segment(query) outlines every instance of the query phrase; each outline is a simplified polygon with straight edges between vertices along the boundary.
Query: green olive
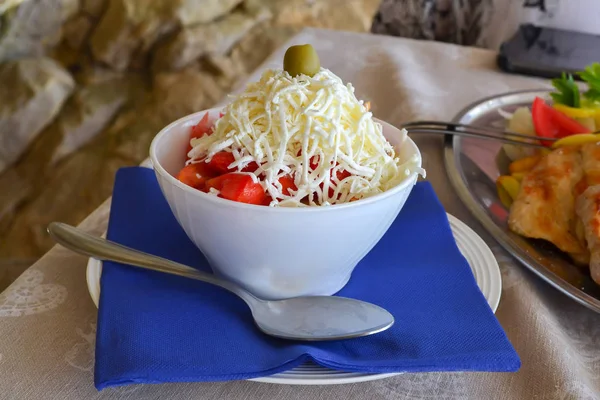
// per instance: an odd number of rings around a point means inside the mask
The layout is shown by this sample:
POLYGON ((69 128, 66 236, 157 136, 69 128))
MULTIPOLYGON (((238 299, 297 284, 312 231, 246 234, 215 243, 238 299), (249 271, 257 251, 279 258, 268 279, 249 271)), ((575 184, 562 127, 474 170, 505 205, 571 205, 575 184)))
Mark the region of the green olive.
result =
POLYGON ((304 45, 299 45, 291 46, 286 52, 284 56, 284 70, 288 72, 293 77, 303 74, 312 77, 320 70, 320 63, 319 58, 314 48, 309 43, 304 45))

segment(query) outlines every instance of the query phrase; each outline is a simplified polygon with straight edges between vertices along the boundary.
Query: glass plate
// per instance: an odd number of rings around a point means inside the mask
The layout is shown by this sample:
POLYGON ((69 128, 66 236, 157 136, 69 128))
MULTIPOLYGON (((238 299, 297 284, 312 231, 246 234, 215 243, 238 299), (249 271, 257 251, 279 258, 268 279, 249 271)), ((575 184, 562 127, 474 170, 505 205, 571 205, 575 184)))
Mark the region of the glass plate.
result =
MULTIPOLYGON (((444 155, 446 167, 451 183, 466 206, 492 236, 508 251, 528 268, 544 280, 568 296, 595 311, 600 313, 600 286, 593 282, 588 271, 573 264, 567 256, 548 242, 524 238, 509 231, 507 224, 508 210, 501 204, 496 192, 495 179, 508 169, 509 160, 501 149, 502 142, 455 136, 446 136, 445 141, 444 155)), ((498 112, 499 108, 511 113, 520 106, 530 106, 536 96, 549 99, 549 91, 529 90, 500 95, 484 99, 468 106, 456 116, 452 122, 505 129, 506 121, 498 112)))

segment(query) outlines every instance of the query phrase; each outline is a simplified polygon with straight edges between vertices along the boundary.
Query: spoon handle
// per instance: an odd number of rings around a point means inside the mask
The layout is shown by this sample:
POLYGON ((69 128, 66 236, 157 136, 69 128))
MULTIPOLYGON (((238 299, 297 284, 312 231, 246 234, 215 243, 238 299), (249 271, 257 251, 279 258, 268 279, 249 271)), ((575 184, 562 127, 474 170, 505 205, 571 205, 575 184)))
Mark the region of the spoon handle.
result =
POLYGON ((241 298, 250 306, 260 300, 246 290, 231 282, 219 278, 212 274, 202 272, 182 264, 143 252, 100 238, 91 235, 64 223, 52 222, 48 227, 48 232, 56 242, 73 251, 102 261, 106 260, 134 266, 202 281, 221 287, 235 294, 241 298))

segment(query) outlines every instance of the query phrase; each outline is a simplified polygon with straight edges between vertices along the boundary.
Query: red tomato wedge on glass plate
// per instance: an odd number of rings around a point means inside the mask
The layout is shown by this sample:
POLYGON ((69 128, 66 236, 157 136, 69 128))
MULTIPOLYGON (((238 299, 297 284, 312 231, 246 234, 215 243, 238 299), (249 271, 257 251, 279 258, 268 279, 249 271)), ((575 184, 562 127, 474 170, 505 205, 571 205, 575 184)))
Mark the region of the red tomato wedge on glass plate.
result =
MULTIPOLYGON (((532 115, 535 129, 538 136, 549 138, 560 138, 576 134, 587 133, 591 131, 586 127, 557 110, 547 105, 543 99, 536 97, 533 103, 532 110, 532 115)), ((546 141, 542 141, 543 145, 550 146, 553 142, 546 141)))

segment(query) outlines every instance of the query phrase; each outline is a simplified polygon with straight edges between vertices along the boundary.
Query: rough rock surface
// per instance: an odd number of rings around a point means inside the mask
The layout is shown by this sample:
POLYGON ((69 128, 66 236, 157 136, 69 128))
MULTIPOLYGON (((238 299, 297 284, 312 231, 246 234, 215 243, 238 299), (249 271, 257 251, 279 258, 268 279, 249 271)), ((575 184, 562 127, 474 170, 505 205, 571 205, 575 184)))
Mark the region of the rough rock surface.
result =
POLYGON ((62 28, 62 37, 64 42, 73 50, 79 50, 85 43, 93 25, 92 18, 82 14, 71 19, 64 24, 62 28))
POLYGON ((226 15, 243 1, 241 0, 173 0, 173 16, 184 26, 186 26, 201 23, 207 23, 220 18, 226 15))
POLYGON ((84 87, 75 94, 72 100, 65 108, 59 122, 61 133, 61 140, 53 153, 52 162, 55 162, 77 150, 94 138, 99 132, 107 126, 127 100, 127 83, 121 79, 103 82, 84 87))
POLYGON ((160 36, 175 29, 175 26, 165 13, 164 1, 149 3, 139 1, 140 4, 136 5, 136 0, 110 0, 107 8, 91 37, 90 44, 93 55, 98 60, 117 70, 125 70, 136 55, 151 47, 160 36))
POLYGON ((0 64, 0 91, 2 98, 0 105, 0 172, 16 161, 26 148, 41 131, 46 126, 50 123, 59 112, 64 102, 71 93, 74 87, 74 82, 69 74, 51 59, 43 58, 39 59, 24 59, 19 61, 0 64))
POLYGON ((60 41, 62 24, 77 12, 79 5, 79 0, 27 0, 13 3, 17 4, 0 13, 0 61, 26 57, 41 56, 60 41))
POLYGON ((252 13, 237 11, 213 23, 196 25, 184 29, 163 45, 159 47, 154 56, 154 68, 158 70, 167 70, 180 69, 191 64, 202 56, 209 55, 222 56, 229 52, 233 46, 257 24, 264 21, 270 17, 268 9, 264 8, 252 13))
POLYGON ((81 0, 81 4, 82 12, 89 16, 94 17, 92 18, 97 18, 101 17, 101 16, 104 11, 106 6, 107 0, 81 0))
MULTIPOLYGON (((0 175, 0 187, 11 189, 6 191, 0 191, 0 238, 5 232, 7 237, 5 242, 12 243, 13 247, 23 247, 27 243, 13 242, 16 238, 11 234, 16 227, 13 220, 20 217, 21 212, 15 216, 15 210, 40 195, 52 185, 56 166, 68 154, 68 150, 82 147, 88 142, 93 140, 93 133, 97 134, 110 123, 112 118, 116 112, 124 103, 125 94, 117 91, 111 96, 104 95, 100 96, 96 93, 87 93, 91 89, 87 88, 75 96, 58 119, 42 132, 34 144, 14 167, 0 175)), ((40 213, 46 215, 44 222, 49 223, 57 217, 51 213, 52 209, 40 202, 40 213)), ((32 256, 43 253, 43 249, 36 250, 30 248, 32 256)), ((54 207, 62 207, 68 211, 69 204, 55 204, 54 207)), ((77 189, 72 180, 68 180, 66 185, 71 185, 77 189)), ((86 208, 83 203, 71 209, 86 208)))
POLYGON ((110 0, 109 5, 91 39, 92 50, 95 57, 99 60, 118 70, 125 70, 135 58, 144 58, 146 54, 158 40, 177 29, 176 27, 209 22, 228 13, 234 7, 242 0, 157 0, 150 2, 146 0, 110 0))

